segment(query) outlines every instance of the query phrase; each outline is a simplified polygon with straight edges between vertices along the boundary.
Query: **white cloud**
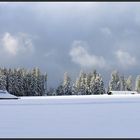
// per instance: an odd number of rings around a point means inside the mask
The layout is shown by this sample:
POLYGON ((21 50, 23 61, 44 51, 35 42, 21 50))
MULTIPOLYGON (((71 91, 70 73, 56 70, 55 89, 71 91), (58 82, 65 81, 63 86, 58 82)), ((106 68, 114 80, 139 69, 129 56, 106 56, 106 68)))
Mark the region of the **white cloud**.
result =
POLYGON ((2 43, 4 50, 13 55, 16 55, 17 53, 18 47, 18 43, 16 38, 12 37, 9 33, 5 33, 5 34, 2 39, 2 43))
POLYGON ((119 50, 116 52, 115 53, 118 60, 121 64, 123 67, 133 66, 137 64, 136 58, 135 57, 130 55, 128 52, 120 50, 119 50))
POLYGON ((106 61, 105 63, 105 59, 101 56, 97 56, 93 54, 92 55, 90 54, 89 53, 86 48, 86 46, 85 48, 86 43, 82 41, 74 41, 72 49, 70 51, 70 53, 69 53, 72 59, 72 61, 78 64, 83 67, 101 67, 99 68, 105 67, 106 61))
POLYGON ((34 48, 31 40, 27 34, 22 33, 18 33, 16 36, 12 35, 8 32, 6 33, 5 33, 1 39, 1 43, 3 51, 8 54, 12 56, 14 56, 19 55, 24 53, 24 54, 28 53, 32 53, 34 50, 34 48))

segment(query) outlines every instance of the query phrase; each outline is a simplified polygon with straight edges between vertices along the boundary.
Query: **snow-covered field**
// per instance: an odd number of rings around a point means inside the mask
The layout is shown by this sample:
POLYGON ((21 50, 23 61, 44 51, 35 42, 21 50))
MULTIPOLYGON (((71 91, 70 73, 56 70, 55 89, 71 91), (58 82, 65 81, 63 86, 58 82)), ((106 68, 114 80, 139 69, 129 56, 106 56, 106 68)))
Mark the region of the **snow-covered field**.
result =
POLYGON ((124 137, 129 138, 131 137, 136 138, 140 138, 140 95, 90 95, 86 96, 66 96, 54 97, 56 96, 50 97, 21 97, 21 99, 15 100, 0 100, 0 139, 5 137, 10 138, 43 138, 43 137, 48 138, 94 138, 100 137, 101 138, 106 138, 111 137, 116 138, 120 138, 124 137))

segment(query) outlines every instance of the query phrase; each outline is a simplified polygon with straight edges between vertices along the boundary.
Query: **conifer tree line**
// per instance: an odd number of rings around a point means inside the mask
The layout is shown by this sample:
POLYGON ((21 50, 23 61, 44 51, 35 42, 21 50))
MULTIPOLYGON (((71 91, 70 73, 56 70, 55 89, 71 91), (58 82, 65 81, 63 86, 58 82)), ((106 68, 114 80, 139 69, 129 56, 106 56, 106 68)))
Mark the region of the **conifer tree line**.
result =
POLYGON ((63 95, 99 95, 106 94, 110 91, 112 90, 119 91, 130 91, 134 90, 140 93, 140 75, 137 76, 135 80, 134 87, 133 84, 132 76, 125 77, 124 75, 120 75, 118 71, 113 71, 111 74, 109 83, 107 88, 105 88, 104 82, 102 77, 101 74, 94 70, 93 71, 88 73, 81 71, 80 72, 74 83, 68 73, 66 71, 64 74, 63 82, 60 84, 55 88, 49 88, 48 90, 47 83, 47 75, 46 73, 42 74, 39 68, 33 68, 32 70, 28 70, 24 68, 13 69, 9 68, 9 69, 4 68, 0 68, 0 90, 6 90, 10 93, 17 96, 42 96, 46 95, 50 96, 63 95))
POLYGON ((40 68, 34 68, 31 70, 27 70, 23 68, 16 69, 12 69, 0 68, 0 90, 6 90, 10 93, 17 96, 41 96, 45 94, 45 90, 46 90, 45 84, 47 80, 47 74, 42 74, 39 69, 40 68))
POLYGON ((70 76, 69 78, 68 73, 64 73, 64 79, 62 84, 61 84, 55 89, 50 88, 47 93, 49 95, 97 95, 108 94, 110 90, 111 91, 132 91, 134 90, 140 93, 140 75, 137 76, 135 80, 134 87, 133 89, 133 83, 132 76, 130 75, 127 77, 123 76, 125 75, 120 75, 118 71, 114 70, 111 74, 110 80, 107 88, 105 88, 104 82, 100 73, 99 74, 96 70, 92 71, 94 72, 86 73, 82 71, 80 72, 78 77, 77 77, 75 82, 72 82, 70 76))
POLYGON ((140 92, 140 75, 137 75, 135 80, 134 87, 133 84, 133 80, 131 75, 130 75, 127 77, 123 76, 125 75, 120 75, 118 71, 114 70, 111 74, 111 78, 109 82, 109 85, 108 90, 111 91, 109 90, 120 91, 133 91, 133 90, 138 92, 139 94, 140 92))
POLYGON ((64 78, 63 83, 59 85, 56 89, 51 89, 48 91, 48 95, 84 95, 99 94, 103 94, 105 93, 104 84, 104 83, 100 74, 95 71, 97 70, 93 71, 93 73, 86 73, 82 71, 81 71, 74 84, 73 82, 72 82, 70 77, 69 77, 67 72, 65 73, 64 74, 64 78))

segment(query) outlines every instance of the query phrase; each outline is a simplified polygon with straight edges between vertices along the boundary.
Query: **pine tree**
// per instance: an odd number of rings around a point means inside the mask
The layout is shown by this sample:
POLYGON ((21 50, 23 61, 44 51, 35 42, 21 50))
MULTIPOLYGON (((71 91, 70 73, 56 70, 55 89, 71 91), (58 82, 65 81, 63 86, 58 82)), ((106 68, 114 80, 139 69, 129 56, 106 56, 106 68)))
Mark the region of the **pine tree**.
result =
POLYGON ((101 76, 100 79, 100 85, 99 83, 100 87, 99 90, 100 88, 100 93, 98 94, 105 94, 104 82, 103 81, 101 76))
POLYGON ((41 96, 45 95, 45 88, 44 84, 45 86, 44 75, 42 73, 40 76, 40 84, 39 82, 41 91, 40 93, 40 97, 41 96))
POLYGON ((36 78, 37 82, 37 91, 36 91, 39 96, 40 96, 44 93, 41 92, 43 92, 42 88, 44 88, 44 85, 42 85, 43 82, 42 81, 44 80, 39 69, 39 68, 36 67, 35 69, 35 73, 37 80, 36 78))
POLYGON ((80 91, 81 95, 85 95, 86 93, 86 79, 85 81, 86 77, 86 73, 82 72, 80 78, 80 91))
POLYGON ((8 72, 6 68, 4 68, 3 67, 2 72, 5 78, 5 79, 6 84, 5 82, 6 89, 4 89, 8 91, 8 72))
POLYGON ((77 93, 76 87, 75 84, 72 84, 72 86, 71 91, 72 95, 76 95, 77 93))
POLYGON ((76 95, 80 95, 81 94, 80 91, 80 80, 81 79, 77 78, 73 88, 74 88, 76 95))
POLYGON ((82 71, 80 71, 79 76, 76 80, 75 85, 75 90, 76 90, 78 95, 85 95, 86 93, 86 79, 85 81, 86 77, 86 73, 85 73, 82 71))
POLYGON ((18 96, 18 81, 17 72, 16 68, 14 68, 12 78, 13 78, 12 85, 13 94, 17 96, 18 96))
POLYGON ((64 95, 71 95, 72 93, 72 92, 71 89, 72 91, 71 87, 72 89, 71 84, 71 78, 69 77, 67 72, 65 72, 64 75, 63 88, 64 95))
POLYGON ((95 92, 96 85, 95 84, 95 76, 93 75, 90 82, 90 94, 94 94, 95 92))
POLYGON ((96 92, 98 92, 97 88, 98 84, 97 81, 98 83, 98 79, 97 75, 98 75, 96 71, 97 70, 94 70, 91 76, 90 85, 90 91, 89 89, 91 95, 92 94, 99 94, 96 92))
POLYGON ((23 74, 22 69, 17 69, 16 72, 16 91, 18 96, 24 96, 23 83, 23 74))
POLYGON ((92 94, 90 92, 90 84, 92 76, 91 72, 90 74, 89 72, 87 75, 86 73, 85 81, 85 85, 86 95, 92 94))
POLYGON ((32 90, 34 95, 38 95, 37 86, 38 88, 38 77, 39 73, 37 68, 33 68, 32 73, 32 90))
POLYGON ((99 95, 100 94, 105 94, 105 92, 104 83, 100 74, 96 73, 96 76, 94 72, 92 79, 91 80, 90 89, 91 87, 91 94, 99 95))
POLYGON ((129 76, 126 81, 126 90, 131 91, 132 91, 132 76, 129 76))
POLYGON ((98 95, 100 94, 100 76, 98 76, 100 75, 96 76, 94 84, 94 89, 93 94, 98 95))
POLYGON ((56 89, 56 95, 64 95, 63 86, 61 83, 56 89))
POLYGON ((135 89, 139 94, 140 92, 140 76, 139 74, 136 78, 135 85, 135 89))
POLYGON ((111 79, 109 83, 109 90, 113 90, 120 91, 121 87, 120 84, 121 86, 120 81, 120 77, 118 72, 117 71, 113 71, 111 74, 111 79))
POLYGON ((47 94, 47 82, 48 76, 46 72, 44 75, 44 92, 46 96, 47 94))
POLYGON ((121 75, 120 80, 120 89, 121 91, 125 91, 126 89, 126 81, 123 75, 122 77, 121 75))
POLYGON ((8 92, 15 95, 14 86, 15 81, 14 80, 14 71, 11 69, 9 69, 8 76, 8 92))
POLYGON ((2 69, 0 69, 0 90, 6 90, 6 82, 7 84, 6 80, 6 76, 4 74, 2 69))

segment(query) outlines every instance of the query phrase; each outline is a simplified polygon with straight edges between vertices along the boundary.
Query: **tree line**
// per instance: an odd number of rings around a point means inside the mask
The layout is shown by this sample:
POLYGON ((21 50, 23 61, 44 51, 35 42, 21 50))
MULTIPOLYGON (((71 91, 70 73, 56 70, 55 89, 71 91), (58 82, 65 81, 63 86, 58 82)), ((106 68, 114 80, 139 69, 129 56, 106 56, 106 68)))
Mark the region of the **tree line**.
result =
POLYGON ((4 68, 0 68, 0 90, 6 90, 10 93, 17 96, 42 96, 49 95, 47 96, 66 95, 99 95, 106 94, 110 91, 112 90, 119 91, 130 91, 134 90, 140 93, 140 75, 137 76, 135 80, 135 85, 133 89, 133 83, 132 76, 125 77, 124 75, 120 75, 118 71, 116 71, 116 70, 111 73, 111 77, 107 88, 105 88, 104 82, 102 77, 101 74, 94 70, 93 71, 88 73, 81 71, 80 72, 78 76, 74 82, 72 82, 72 80, 66 71, 64 74, 64 77, 62 82, 55 88, 48 88, 47 85, 47 73, 42 74, 39 68, 33 68, 32 70, 28 70, 23 68, 14 69, 8 68, 10 69, 4 68))
POLYGON ((0 90, 6 90, 10 93, 17 96, 40 96, 45 95, 45 91, 46 89, 45 84, 47 80, 47 74, 42 74, 39 68, 34 68, 31 70, 27 70, 23 68, 16 69, 12 69, 0 68, 0 90))
POLYGON ((120 75, 118 71, 116 70, 112 71, 110 80, 107 88, 105 88, 104 82, 102 77, 101 74, 95 70, 92 72, 86 73, 82 71, 81 70, 78 77, 77 77, 75 82, 72 82, 70 77, 69 77, 67 72, 65 73, 64 74, 64 78, 62 83, 55 89, 50 88, 47 93, 49 95, 97 95, 108 94, 110 90, 111 91, 132 91, 134 90, 140 93, 140 75, 139 75, 136 77, 134 87, 133 84, 132 76, 130 75, 127 77, 123 76, 125 75, 120 75))

